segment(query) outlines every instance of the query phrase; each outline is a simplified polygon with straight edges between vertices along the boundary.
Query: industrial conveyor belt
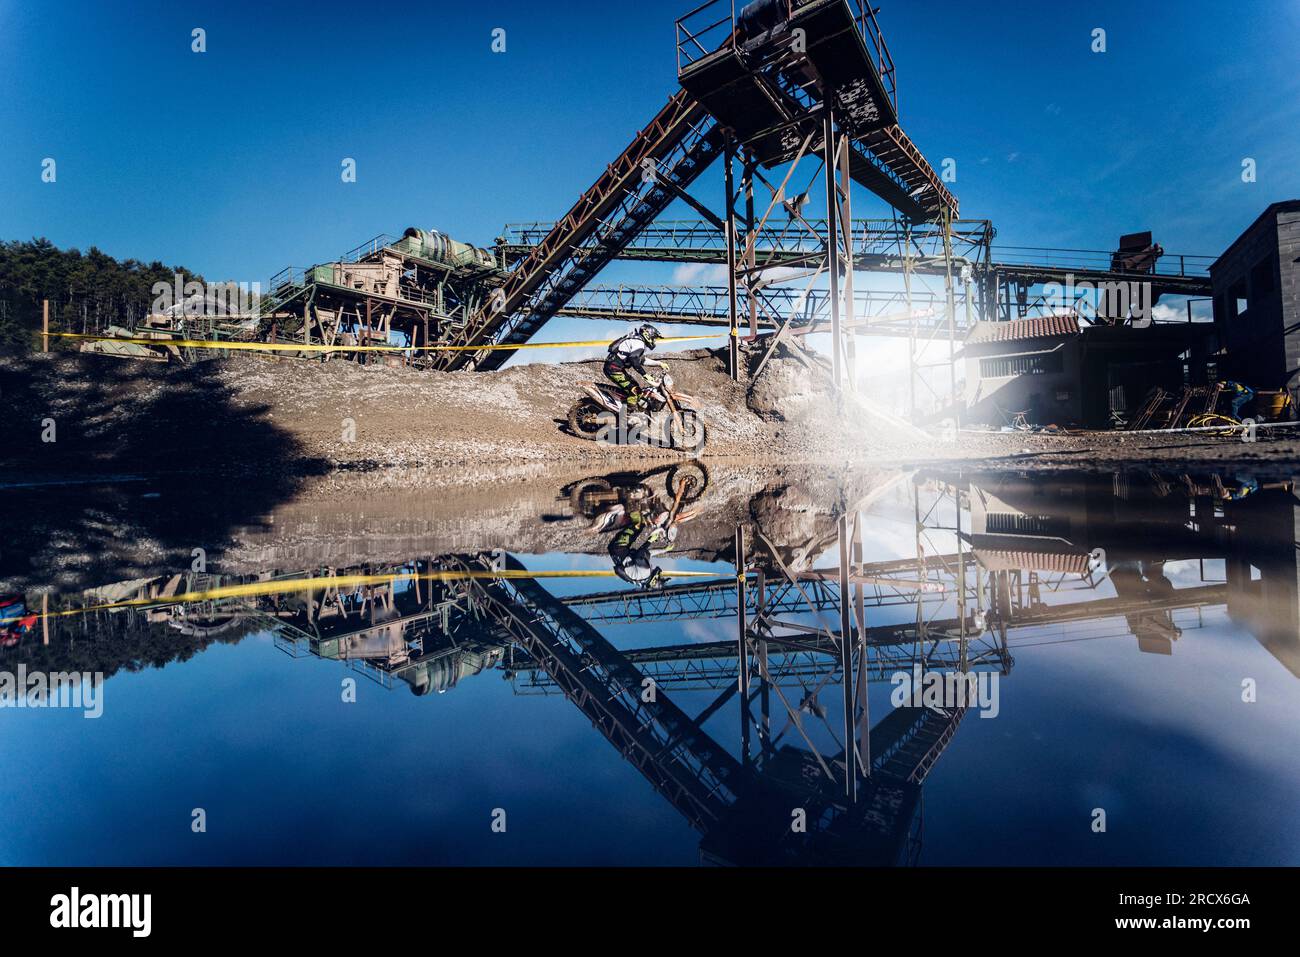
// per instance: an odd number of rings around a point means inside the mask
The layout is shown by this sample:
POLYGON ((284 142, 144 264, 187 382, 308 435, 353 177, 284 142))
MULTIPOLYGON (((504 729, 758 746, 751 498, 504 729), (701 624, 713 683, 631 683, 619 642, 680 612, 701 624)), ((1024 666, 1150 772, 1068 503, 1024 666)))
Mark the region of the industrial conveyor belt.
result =
MULTIPOLYGON (((470 318, 464 330, 448 344, 469 346, 525 342, 671 202, 676 192, 689 186, 721 152, 723 134, 709 114, 685 91, 678 91, 567 213, 515 267, 499 293, 470 318)), ((512 354, 502 350, 478 352, 443 352, 440 362, 443 368, 495 369, 512 354)))

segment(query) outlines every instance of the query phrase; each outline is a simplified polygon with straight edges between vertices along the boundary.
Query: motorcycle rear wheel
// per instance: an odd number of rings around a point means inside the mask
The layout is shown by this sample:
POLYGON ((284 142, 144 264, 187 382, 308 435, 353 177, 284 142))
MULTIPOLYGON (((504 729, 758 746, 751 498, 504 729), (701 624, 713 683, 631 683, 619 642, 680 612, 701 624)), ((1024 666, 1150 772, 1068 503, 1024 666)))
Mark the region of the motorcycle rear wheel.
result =
POLYGON ((616 425, 617 421, 616 416, 590 399, 584 399, 573 405, 568 414, 568 425, 573 434, 585 439, 596 440, 608 429, 616 425))
POLYGON ((575 485, 570 494, 570 503, 574 512, 589 518, 594 517, 599 506, 603 504, 600 500, 602 495, 609 495, 612 491, 612 487, 609 482, 601 478, 584 480, 575 485))

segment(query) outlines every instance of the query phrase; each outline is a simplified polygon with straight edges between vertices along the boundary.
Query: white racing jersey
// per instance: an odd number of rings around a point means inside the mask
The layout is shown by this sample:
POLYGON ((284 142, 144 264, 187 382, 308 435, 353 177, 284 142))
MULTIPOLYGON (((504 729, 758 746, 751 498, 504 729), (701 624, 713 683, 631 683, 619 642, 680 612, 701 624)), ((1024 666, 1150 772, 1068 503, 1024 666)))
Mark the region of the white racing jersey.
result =
POLYGON ((644 340, 634 333, 629 333, 610 344, 608 358, 625 367, 632 368, 644 373, 644 364, 648 348, 644 340))

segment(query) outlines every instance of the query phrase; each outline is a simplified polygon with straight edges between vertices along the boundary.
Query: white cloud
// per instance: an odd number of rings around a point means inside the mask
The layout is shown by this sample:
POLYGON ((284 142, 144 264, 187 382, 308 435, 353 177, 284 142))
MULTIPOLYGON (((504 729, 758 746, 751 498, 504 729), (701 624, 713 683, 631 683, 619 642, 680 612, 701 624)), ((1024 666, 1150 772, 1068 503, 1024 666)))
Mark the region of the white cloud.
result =
MULTIPOLYGON (((1158 302, 1152 309, 1152 318, 1157 322, 1186 321, 1187 317, 1186 299, 1177 299, 1172 303, 1165 301, 1158 302)), ((1212 316, 1212 303, 1207 300, 1192 300, 1192 314, 1194 320, 1209 320, 1212 316)))
POLYGON ((719 264, 687 263, 675 266, 672 273, 672 285, 693 285, 697 286, 725 284, 727 279, 726 267, 719 264))

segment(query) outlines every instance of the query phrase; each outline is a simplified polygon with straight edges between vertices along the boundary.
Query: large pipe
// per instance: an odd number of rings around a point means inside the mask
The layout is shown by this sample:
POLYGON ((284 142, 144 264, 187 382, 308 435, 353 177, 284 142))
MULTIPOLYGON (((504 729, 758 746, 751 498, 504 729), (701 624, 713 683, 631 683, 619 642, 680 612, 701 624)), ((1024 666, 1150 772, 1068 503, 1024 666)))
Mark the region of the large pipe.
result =
POLYGON ((410 255, 454 267, 472 266, 495 267, 495 261, 491 253, 487 250, 454 240, 437 230, 425 230, 413 227, 404 230, 403 237, 410 255))

